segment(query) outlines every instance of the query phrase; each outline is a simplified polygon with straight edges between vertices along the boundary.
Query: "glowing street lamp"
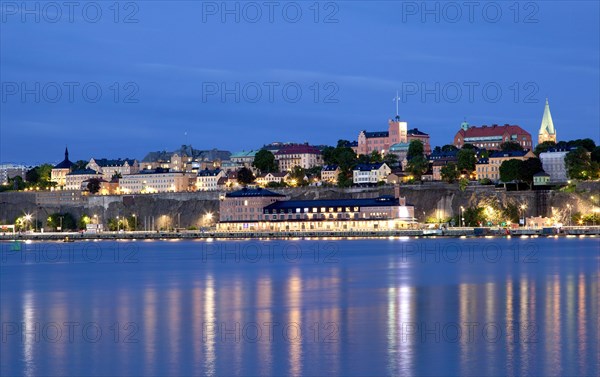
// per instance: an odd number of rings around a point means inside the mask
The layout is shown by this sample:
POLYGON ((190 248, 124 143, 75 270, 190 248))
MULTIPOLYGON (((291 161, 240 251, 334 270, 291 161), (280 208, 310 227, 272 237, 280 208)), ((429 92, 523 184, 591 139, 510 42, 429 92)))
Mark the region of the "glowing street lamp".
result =
POLYGON ((462 206, 460 206, 461 214, 461 227, 464 227, 464 207, 462 206))

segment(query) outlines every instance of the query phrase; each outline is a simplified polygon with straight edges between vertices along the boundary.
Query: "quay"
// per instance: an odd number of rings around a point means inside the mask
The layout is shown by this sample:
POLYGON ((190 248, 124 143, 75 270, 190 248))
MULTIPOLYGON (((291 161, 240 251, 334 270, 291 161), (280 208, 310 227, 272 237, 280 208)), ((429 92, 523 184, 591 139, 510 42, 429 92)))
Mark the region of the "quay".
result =
POLYGON ((112 232, 108 231, 95 233, 87 232, 48 232, 4 233, 0 234, 0 241, 28 240, 35 241, 62 241, 105 240, 122 240, 145 239, 153 240, 168 239, 198 239, 202 240, 223 239, 279 239, 302 238, 374 238, 407 237, 423 238, 434 237, 520 237, 551 237, 600 236, 600 226, 571 226, 573 227, 551 228, 521 228, 513 229, 484 227, 480 228, 467 227, 439 229, 404 229, 382 230, 316 230, 294 231, 219 231, 215 230, 197 231, 184 230, 178 231, 158 231, 150 232, 142 231, 112 232))

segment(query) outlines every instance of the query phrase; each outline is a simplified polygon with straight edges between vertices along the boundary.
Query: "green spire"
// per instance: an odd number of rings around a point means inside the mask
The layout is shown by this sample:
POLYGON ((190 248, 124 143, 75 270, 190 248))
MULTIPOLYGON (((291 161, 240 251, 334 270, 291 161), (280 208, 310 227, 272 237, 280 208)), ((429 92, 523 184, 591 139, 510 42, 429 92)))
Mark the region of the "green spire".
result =
POLYGON ((550 110, 549 105, 548 99, 546 97, 546 101, 542 120, 539 132, 540 135, 544 134, 551 135, 555 135, 555 130, 550 110))

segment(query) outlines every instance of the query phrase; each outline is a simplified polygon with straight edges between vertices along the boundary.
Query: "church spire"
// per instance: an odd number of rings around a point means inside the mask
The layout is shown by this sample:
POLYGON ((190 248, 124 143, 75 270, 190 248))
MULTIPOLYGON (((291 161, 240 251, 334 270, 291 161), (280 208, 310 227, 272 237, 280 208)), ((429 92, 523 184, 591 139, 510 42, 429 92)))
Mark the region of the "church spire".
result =
POLYGON ((541 143, 545 141, 552 141, 556 142, 556 130, 555 130, 550 110, 548 99, 546 97, 546 101, 544 111, 540 127, 538 137, 538 143, 541 143))
POLYGON ((69 160, 68 156, 69 156, 68 148, 66 145, 65 152, 65 160, 67 161, 69 160))

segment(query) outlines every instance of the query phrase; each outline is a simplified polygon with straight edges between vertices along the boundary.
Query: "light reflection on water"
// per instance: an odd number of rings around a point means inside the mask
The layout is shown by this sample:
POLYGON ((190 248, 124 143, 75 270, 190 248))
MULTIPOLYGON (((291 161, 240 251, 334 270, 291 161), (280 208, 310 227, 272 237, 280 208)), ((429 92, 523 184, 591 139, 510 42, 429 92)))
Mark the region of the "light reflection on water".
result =
MULTIPOLYGON (((307 253, 293 261, 278 254, 258 261, 223 259, 217 254, 206 254, 197 241, 165 242, 136 242, 138 263, 115 263, 112 257, 95 263, 80 261, 74 263, 24 262, 17 256, 9 255, 0 263, 2 333, 0 375, 278 375, 599 375, 598 312, 599 244, 595 239, 542 239, 437 240, 269 241, 269 246, 293 244, 307 253), (493 262, 481 259, 453 261, 403 254, 400 244, 423 244, 430 253, 445 242, 477 248, 492 243, 508 253, 516 246, 537 246, 536 263, 516 262, 512 255, 493 262), (313 251, 325 244, 337 248, 337 258, 327 262, 313 251), (68 333, 67 323, 78 324, 73 334, 68 333), (56 342, 55 328, 62 329, 62 337, 56 342), (93 339, 98 327, 102 333, 99 339, 93 339)), ((227 242, 229 252, 260 242, 227 242)), ((94 244, 108 250, 115 245, 107 242, 94 244)))

